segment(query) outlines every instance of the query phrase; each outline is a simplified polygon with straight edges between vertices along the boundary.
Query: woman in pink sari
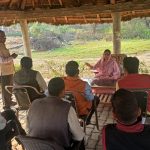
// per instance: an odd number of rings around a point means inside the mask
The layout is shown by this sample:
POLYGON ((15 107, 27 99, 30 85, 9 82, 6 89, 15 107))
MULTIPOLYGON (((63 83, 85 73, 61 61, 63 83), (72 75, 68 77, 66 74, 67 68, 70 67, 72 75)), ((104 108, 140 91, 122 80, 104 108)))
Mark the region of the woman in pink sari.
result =
POLYGON ((107 49, 106 49, 103 54, 103 56, 93 67, 91 64, 87 63, 84 63, 89 67, 91 68, 89 69, 95 70, 96 74, 95 75, 96 78, 102 79, 106 79, 117 80, 120 76, 120 71, 119 67, 117 63, 111 56, 111 51, 107 49))

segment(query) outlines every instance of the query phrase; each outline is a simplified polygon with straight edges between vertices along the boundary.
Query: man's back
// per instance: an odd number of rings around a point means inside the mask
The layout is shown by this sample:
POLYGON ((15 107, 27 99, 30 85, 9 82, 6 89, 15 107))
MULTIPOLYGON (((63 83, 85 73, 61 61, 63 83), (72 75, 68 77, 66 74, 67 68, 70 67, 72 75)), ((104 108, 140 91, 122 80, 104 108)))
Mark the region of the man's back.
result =
POLYGON ((128 75, 119 80, 118 83, 119 88, 150 88, 150 75, 142 74, 128 74, 128 75))
MULTIPOLYGON (((15 73, 14 76, 14 83, 17 85, 26 85, 31 86, 37 89, 39 93, 40 91, 40 87, 36 79, 36 78, 38 71, 33 70, 29 70, 21 69, 21 70, 15 73)), ((31 88, 27 88, 28 93, 31 101, 32 101, 38 98, 43 97, 44 97, 44 95, 40 95, 32 89, 31 88)))
POLYGON ((77 77, 64 77, 63 80, 64 78, 65 86, 65 91, 70 91, 75 95, 76 99, 77 107, 79 115, 84 115, 88 114, 89 111, 92 105, 92 103, 85 98, 85 94, 86 82, 82 80, 77 77))
MULTIPOLYGON (((118 81, 118 87, 116 88, 128 88, 126 89, 134 88, 138 89, 139 88, 150 88, 150 75, 142 74, 128 74, 128 75, 124 77, 118 81)), ((148 105, 148 110, 150 113, 150 93, 149 91, 149 96, 148 100, 149 98, 148 105)))
POLYGON ((22 69, 20 70, 14 74, 14 82, 19 85, 29 85, 34 87, 38 89, 39 91, 39 86, 36 80, 36 77, 37 71, 33 70, 28 70, 22 69))
POLYGON ((42 99, 39 99, 33 102, 29 110, 28 117, 27 119, 29 124, 29 134, 30 136, 42 138, 48 140, 53 140, 60 145, 61 145, 64 147, 69 147, 70 145, 70 137, 68 123, 68 115, 70 107, 70 104, 61 100, 60 98, 54 96, 50 96, 42 99))
POLYGON ((105 127, 103 132, 105 132, 104 136, 105 144, 103 143, 105 146, 104 145, 104 150, 149 150, 150 148, 150 127, 149 125, 145 125, 145 126, 139 123, 137 124, 129 126, 120 125, 119 126, 119 130, 116 124, 110 124, 105 127), (120 126, 124 126, 123 127, 122 130, 120 126))

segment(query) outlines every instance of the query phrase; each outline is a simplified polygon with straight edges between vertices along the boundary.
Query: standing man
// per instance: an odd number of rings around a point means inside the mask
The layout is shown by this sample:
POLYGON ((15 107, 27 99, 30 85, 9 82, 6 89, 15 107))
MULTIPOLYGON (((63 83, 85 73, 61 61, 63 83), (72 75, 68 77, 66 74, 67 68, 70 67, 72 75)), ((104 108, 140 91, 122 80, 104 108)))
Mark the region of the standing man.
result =
POLYGON ((9 51, 6 47, 5 45, 6 37, 4 31, 0 30, 0 67, 1 83, 2 92, 3 108, 6 109, 7 109, 16 104, 16 102, 13 102, 11 98, 11 94, 10 94, 5 90, 5 86, 8 85, 13 85, 13 81, 14 67, 13 58, 14 60, 17 56, 17 54, 13 53, 14 54, 10 55, 9 51))

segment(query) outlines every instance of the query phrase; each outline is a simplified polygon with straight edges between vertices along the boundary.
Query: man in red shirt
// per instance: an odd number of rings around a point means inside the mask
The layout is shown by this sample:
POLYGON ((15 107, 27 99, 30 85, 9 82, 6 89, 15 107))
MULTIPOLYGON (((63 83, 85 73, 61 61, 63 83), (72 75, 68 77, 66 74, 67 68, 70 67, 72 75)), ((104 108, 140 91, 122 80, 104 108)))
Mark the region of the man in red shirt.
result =
MULTIPOLYGON (((125 75, 122 79, 118 80, 118 81, 116 85, 116 89, 124 88, 128 89, 137 88, 135 89, 142 88, 150 88, 150 75, 146 74, 140 74, 138 73, 139 67, 139 62, 138 58, 134 57, 126 57, 125 59, 124 57, 123 64, 125 75)), ((149 95, 147 107, 148 112, 150 112, 150 91, 148 91, 149 93, 149 95)))

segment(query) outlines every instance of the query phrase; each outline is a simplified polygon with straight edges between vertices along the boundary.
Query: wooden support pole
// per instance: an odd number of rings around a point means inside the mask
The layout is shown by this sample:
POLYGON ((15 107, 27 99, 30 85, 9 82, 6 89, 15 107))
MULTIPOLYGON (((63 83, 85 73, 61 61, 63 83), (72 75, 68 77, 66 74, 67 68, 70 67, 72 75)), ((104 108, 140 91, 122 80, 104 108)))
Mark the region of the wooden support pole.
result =
POLYGON ((24 50, 25 56, 31 57, 30 41, 29 38, 28 27, 27 20, 21 20, 20 23, 22 34, 23 40, 24 50))
POLYGON ((114 54, 120 54, 121 52, 121 31, 120 33, 121 29, 121 14, 118 12, 114 12, 113 14, 112 12, 113 24, 113 50, 114 54))

